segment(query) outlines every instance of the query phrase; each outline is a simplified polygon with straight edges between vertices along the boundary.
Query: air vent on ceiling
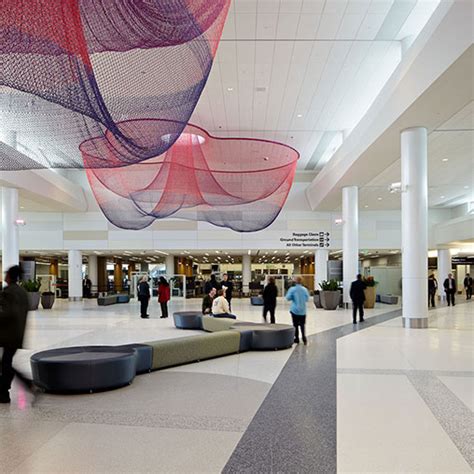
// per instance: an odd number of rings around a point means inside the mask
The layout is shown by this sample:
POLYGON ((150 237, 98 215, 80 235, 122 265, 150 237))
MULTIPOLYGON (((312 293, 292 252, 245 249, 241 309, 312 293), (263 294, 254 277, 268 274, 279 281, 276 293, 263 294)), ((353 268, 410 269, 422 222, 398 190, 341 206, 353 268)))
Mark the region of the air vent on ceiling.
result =
POLYGON ((268 89, 265 87, 256 87, 256 91, 259 92, 264 92, 268 89))

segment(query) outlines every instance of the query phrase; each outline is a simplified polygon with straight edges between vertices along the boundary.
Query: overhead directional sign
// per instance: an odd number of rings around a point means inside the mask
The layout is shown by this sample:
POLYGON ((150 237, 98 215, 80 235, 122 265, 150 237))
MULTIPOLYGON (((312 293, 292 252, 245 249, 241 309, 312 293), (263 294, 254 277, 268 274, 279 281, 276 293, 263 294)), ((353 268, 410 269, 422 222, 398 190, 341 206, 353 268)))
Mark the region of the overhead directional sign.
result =
POLYGON ((288 248, 330 248, 330 233, 325 231, 312 231, 310 232, 293 232, 287 237, 280 237, 280 242, 288 248))

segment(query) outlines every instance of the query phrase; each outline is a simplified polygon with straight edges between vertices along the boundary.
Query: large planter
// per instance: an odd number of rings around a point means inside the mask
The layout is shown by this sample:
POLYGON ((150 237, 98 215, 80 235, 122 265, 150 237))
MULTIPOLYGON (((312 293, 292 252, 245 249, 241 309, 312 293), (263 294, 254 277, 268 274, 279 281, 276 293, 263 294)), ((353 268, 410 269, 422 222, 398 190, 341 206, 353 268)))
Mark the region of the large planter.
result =
POLYGON ((41 296, 41 304, 44 309, 51 309, 54 304, 55 298, 55 297, 54 293, 43 293, 41 296))
POLYGON ((315 307, 319 309, 322 308, 321 299, 320 293, 315 293, 313 297, 313 299, 315 307))
POLYGON ((40 293, 38 292, 27 292, 28 304, 28 308, 30 311, 37 310, 39 305, 40 299, 40 293))
POLYGON ((336 310, 339 304, 341 295, 339 290, 335 291, 321 291, 320 294, 321 304, 324 309, 329 310, 336 310))
POLYGON ((375 286, 371 286, 373 287, 367 287, 364 291, 365 295, 364 308, 368 308, 369 309, 374 308, 375 304, 376 296, 375 286))

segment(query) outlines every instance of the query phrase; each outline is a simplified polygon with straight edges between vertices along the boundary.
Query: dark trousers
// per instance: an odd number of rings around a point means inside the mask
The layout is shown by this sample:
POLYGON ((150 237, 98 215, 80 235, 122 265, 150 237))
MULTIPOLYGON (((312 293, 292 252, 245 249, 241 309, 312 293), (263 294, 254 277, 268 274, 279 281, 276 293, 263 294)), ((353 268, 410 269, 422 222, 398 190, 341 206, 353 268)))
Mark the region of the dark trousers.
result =
POLYGON ((430 294, 429 292, 428 303, 428 308, 431 304, 432 307, 435 307, 435 292, 431 292, 430 294))
POLYGON ((267 321, 267 313, 270 312, 270 322, 273 324, 275 324, 275 312, 276 306, 272 305, 264 305, 263 310, 263 317, 266 323, 267 321))
POLYGON ((167 318, 168 316, 168 309, 167 302, 160 302, 162 317, 163 318, 167 318))
POLYGON ((466 287, 466 299, 471 299, 473 291, 473 289, 471 285, 470 287, 466 287))
POLYGON ((356 323, 357 321, 357 313, 359 310, 359 320, 362 321, 364 320, 364 302, 354 301, 353 302, 353 322, 356 323))
POLYGON ((139 296, 140 306, 140 311, 141 317, 143 317, 147 316, 147 312, 149 300, 149 298, 145 296, 139 296))
POLYGON ((2 358, 1 365, 0 388, 0 393, 5 394, 10 390, 12 381, 15 375, 15 371, 12 366, 13 358, 16 352, 17 348, 4 348, 2 358))
POLYGON ((229 310, 233 309, 231 307, 232 298, 228 298, 227 301, 228 299, 229 309, 229 310))
POLYGON ((299 329, 301 330, 301 334, 303 342, 307 341, 306 340, 305 328, 306 316, 307 315, 298 315, 291 313, 290 313, 292 317, 293 325, 295 329, 295 342, 299 342, 299 329))
POLYGON ((448 306, 449 306, 452 304, 454 307, 455 303, 455 291, 452 289, 448 289, 447 291, 446 289, 446 294, 448 306))

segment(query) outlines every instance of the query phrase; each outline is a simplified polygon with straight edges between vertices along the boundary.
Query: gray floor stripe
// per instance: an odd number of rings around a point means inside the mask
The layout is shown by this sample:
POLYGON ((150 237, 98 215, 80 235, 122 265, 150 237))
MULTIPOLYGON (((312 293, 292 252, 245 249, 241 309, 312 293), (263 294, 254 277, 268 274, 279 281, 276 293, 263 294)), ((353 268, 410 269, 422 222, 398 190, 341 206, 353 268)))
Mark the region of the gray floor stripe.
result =
POLYGON ((339 338, 400 316, 402 310, 396 310, 368 319, 360 325, 347 324, 309 337, 309 343, 307 347, 301 345, 296 348, 244 434, 223 470, 224 473, 335 473, 337 468, 337 418, 337 364, 336 343, 339 338))
POLYGON ((474 469, 474 415, 468 407, 457 397, 430 371, 407 371, 407 377, 423 399, 431 411, 458 449, 472 469, 474 469))

